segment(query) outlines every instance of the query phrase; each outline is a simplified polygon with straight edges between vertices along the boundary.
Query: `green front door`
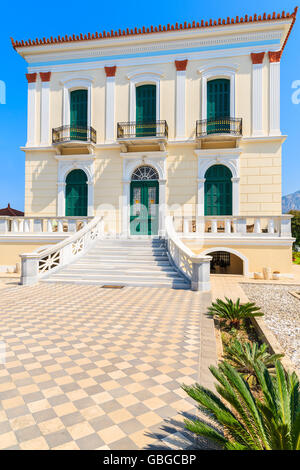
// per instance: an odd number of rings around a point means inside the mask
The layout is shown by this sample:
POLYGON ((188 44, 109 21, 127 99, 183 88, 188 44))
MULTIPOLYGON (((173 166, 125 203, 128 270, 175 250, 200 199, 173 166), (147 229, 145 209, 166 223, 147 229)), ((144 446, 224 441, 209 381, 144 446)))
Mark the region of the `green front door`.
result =
POLYGON ((130 231, 131 235, 156 235, 158 232, 159 185, 158 181, 132 181, 130 189, 130 231))
POLYGON ((216 215, 214 216, 223 215, 232 215, 232 184, 231 180, 232 176, 231 172, 225 165, 214 165, 208 169, 205 175, 205 215, 209 216, 216 215))
POLYGON ((136 124, 137 126, 136 131, 136 135, 141 137, 148 136, 156 136, 156 128, 155 124, 156 120, 156 85, 142 85, 137 87, 136 88, 136 124))
POLYGON ((87 114, 88 100, 87 93, 88 93, 86 89, 81 89, 79 90, 75 90, 70 93, 70 138, 73 140, 87 140, 87 114))
POLYGON ((230 80, 226 79, 216 79, 207 82, 207 134, 218 133, 227 133, 230 129, 230 125, 228 119, 230 116, 230 80))
POLYGON ((75 169, 69 173, 66 179, 66 208, 65 212, 66 216, 87 216, 87 177, 84 171, 79 169, 75 169))

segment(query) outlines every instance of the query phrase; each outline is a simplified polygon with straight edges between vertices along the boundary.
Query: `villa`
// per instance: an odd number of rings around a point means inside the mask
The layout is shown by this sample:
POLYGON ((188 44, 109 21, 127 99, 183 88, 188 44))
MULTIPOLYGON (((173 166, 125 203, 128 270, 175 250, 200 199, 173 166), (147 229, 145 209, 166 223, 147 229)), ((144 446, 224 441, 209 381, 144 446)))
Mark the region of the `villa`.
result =
POLYGON ((291 217, 281 212, 281 162, 282 146, 287 136, 280 131, 280 62, 296 18, 296 10, 292 13, 249 16, 153 27, 101 32, 12 42, 13 47, 27 62, 28 100, 27 142, 23 148, 26 155, 25 217, 0 217, 1 269, 16 264, 22 254, 22 283, 30 284, 44 277, 49 280, 88 280, 92 269, 91 282, 119 284, 127 278, 120 273, 120 262, 124 269, 133 266, 128 284, 138 285, 139 280, 152 284, 146 269, 154 269, 154 260, 159 268, 152 277, 176 279, 175 287, 191 285, 194 290, 209 290, 210 271, 252 276, 266 268, 283 276, 291 276, 292 254, 291 217), (96 268, 97 262, 102 263, 101 273, 96 268), (150 265, 150 254, 156 257, 150 265), (106 261, 99 259, 101 252, 106 261))

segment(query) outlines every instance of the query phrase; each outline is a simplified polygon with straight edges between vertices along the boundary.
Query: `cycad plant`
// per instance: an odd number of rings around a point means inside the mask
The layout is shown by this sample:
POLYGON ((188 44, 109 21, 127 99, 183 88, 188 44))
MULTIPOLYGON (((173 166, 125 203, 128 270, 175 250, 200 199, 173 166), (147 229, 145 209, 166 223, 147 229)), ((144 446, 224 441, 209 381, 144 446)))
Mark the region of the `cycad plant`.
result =
POLYGON ((233 366, 225 361, 218 366, 209 368, 217 380, 216 389, 223 400, 211 391, 197 384, 193 386, 183 386, 183 388, 192 398, 196 400, 201 410, 209 414, 224 430, 224 434, 213 426, 198 420, 185 420, 186 427, 195 434, 211 439, 224 449, 231 450, 300 450, 300 417, 299 394, 299 382, 296 374, 286 374, 279 360, 275 362, 276 376, 272 378, 267 368, 262 364, 254 368, 262 393, 262 399, 254 397, 248 384, 233 366))
POLYGON ((226 321, 230 327, 238 328, 243 320, 254 317, 263 316, 263 314, 257 306, 253 303, 248 302, 242 305, 239 297, 236 302, 234 302, 226 297, 225 296, 225 301, 218 299, 208 308, 208 314, 215 316, 222 320, 226 321))
POLYGON ((269 354, 266 343, 260 345, 256 342, 251 344, 247 342, 243 343, 236 339, 225 348, 225 356, 245 379, 251 387, 256 387, 258 384, 255 369, 261 362, 268 369, 271 375, 274 375, 275 361, 283 357, 283 354, 269 354))

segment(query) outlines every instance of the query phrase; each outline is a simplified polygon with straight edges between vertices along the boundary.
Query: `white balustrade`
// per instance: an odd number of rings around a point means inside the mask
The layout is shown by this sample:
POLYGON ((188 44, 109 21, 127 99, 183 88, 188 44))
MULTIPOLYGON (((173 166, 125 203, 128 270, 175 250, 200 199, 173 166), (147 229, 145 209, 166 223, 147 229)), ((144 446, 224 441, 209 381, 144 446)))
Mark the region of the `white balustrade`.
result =
POLYGON ((17 234, 27 233, 25 234, 33 233, 74 232, 87 225, 92 219, 92 217, 83 216, 85 217, 20 217, 0 216, 0 234, 17 234))
POLYGON ((65 240, 45 249, 39 249, 32 253, 21 254, 21 284, 28 285, 35 284, 40 279, 51 274, 51 273, 73 261, 78 256, 84 253, 97 239, 103 235, 103 217, 95 217, 85 226, 65 240))
POLYGON ((210 256, 196 255, 186 246, 182 242, 175 231, 172 216, 168 216, 166 222, 166 235, 167 247, 169 255, 177 269, 191 282, 191 289, 195 291, 210 291, 210 262, 212 258, 210 256))
POLYGON ((174 216, 174 223, 175 231, 183 237, 196 238, 200 236, 209 237, 259 237, 291 237, 291 223, 292 215, 287 214, 276 216, 259 216, 255 215, 239 216, 197 216, 194 220, 190 217, 174 216))

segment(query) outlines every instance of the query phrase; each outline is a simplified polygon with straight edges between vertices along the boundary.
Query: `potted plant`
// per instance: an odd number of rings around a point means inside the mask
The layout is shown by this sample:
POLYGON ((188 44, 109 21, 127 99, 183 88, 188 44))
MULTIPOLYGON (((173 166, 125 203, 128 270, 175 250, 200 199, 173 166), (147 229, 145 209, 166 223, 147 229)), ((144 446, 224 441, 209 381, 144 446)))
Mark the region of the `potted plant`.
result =
POLYGON ((280 278, 280 272, 278 271, 274 271, 272 277, 273 280, 279 280, 280 278))

